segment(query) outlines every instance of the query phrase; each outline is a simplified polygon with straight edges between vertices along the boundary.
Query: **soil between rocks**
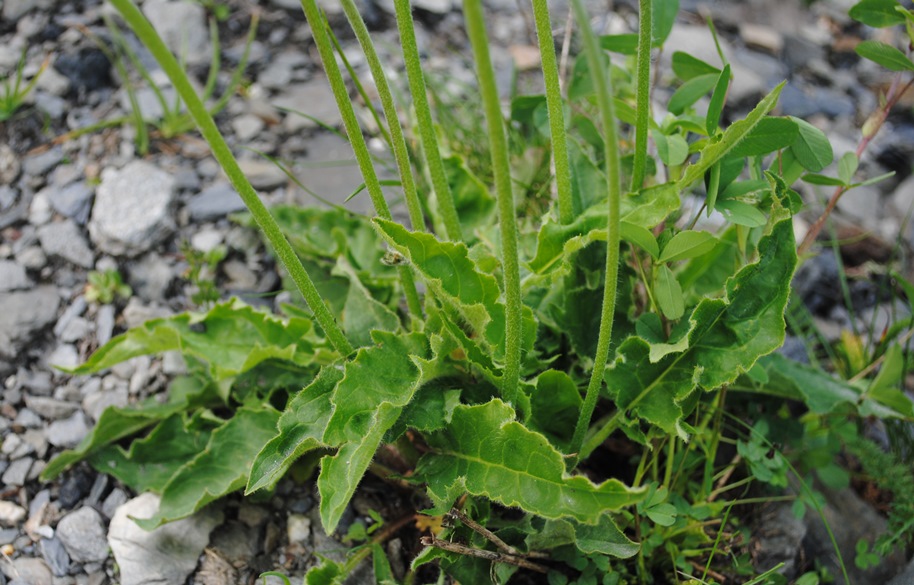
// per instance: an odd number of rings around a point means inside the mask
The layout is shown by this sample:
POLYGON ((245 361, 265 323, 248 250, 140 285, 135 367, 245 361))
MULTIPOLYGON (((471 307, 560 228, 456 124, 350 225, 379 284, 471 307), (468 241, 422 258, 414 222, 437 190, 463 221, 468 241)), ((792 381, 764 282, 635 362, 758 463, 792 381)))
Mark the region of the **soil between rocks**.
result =
MULTIPOLYGON (((238 294, 250 302, 276 306, 284 299, 274 264, 254 233, 227 220, 242 206, 201 140, 192 132, 170 140, 153 135, 149 155, 138 155, 129 122, 81 134, 82 128, 130 113, 125 84, 95 40, 109 38, 102 17, 110 10, 95 0, 6 0, 0 9, 0 78, 14 71, 23 47, 27 47, 25 72, 28 77, 50 58, 28 105, 0 126, 0 372, 3 382, 0 410, 0 545, 6 546, 0 583, 55 585, 122 583, 252 583, 261 571, 278 570, 298 579, 320 554, 340 557, 346 546, 321 532, 313 485, 284 480, 267 502, 233 497, 173 527, 168 535, 140 533, 126 516, 154 507, 154 496, 139 496, 82 463, 51 484, 36 478, 53 455, 80 442, 106 406, 129 404, 163 391, 168 380, 183 368, 175 356, 135 359, 98 376, 71 378, 50 367, 77 365, 114 335, 145 320, 194 308, 182 242, 201 253, 225 245, 229 255, 212 276, 223 296, 238 294), (104 306, 86 300, 87 273, 118 269, 134 291, 129 301, 104 306)), ((776 83, 788 79, 779 112, 806 118, 827 132, 839 154, 852 149, 888 75, 853 54, 853 41, 871 34, 845 17, 850 0, 806 4, 798 0, 682 1, 682 12, 661 61, 679 49, 716 59, 700 14, 713 15, 736 73, 726 118, 737 119, 776 83)), ((261 12, 261 25, 252 48, 245 92, 234 96, 217 120, 266 202, 320 205, 276 168, 251 154, 255 149, 291 162, 306 187, 339 204, 362 182, 346 142, 307 119, 282 112, 281 107, 301 109, 335 127, 340 121, 297 0, 265 0, 259 4, 229 0, 230 16, 218 26, 225 70, 218 80, 223 87, 241 54, 252 9, 261 12), (335 172, 313 172, 331 163, 335 172)), ((914 203, 914 179, 910 178, 914 148, 913 96, 907 96, 861 161, 865 176, 896 170, 894 179, 848 194, 839 207, 840 230, 865 234, 857 248, 843 248, 844 260, 858 269, 852 286, 859 319, 889 311, 865 264, 909 252, 914 234, 907 218, 914 203)), ((430 77, 456 97, 474 82, 458 1, 417 0, 418 36, 430 77)), ((528 7, 511 0, 487 0, 494 61, 502 94, 508 96, 515 78, 520 89, 535 92, 541 81, 527 70, 537 65, 528 7)), ((167 38, 200 41, 187 47, 190 70, 204 80, 209 53, 206 14, 201 5, 167 0, 146 0, 143 8, 167 38)), ((835 257, 825 253, 807 264, 795 285, 822 328, 836 336, 852 320, 834 294, 839 268, 835 257)), ((817 554, 828 555, 815 528, 783 519, 783 509, 766 510, 776 543, 760 538, 764 561, 789 560, 792 570, 806 569, 817 554)), ((408 497, 370 479, 360 489, 343 523, 370 521, 369 510, 380 510, 389 523, 408 510, 408 497)), ((403 74, 389 2, 364 0, 360 5, 391 71, 403 74)), ((846 527, 851 551, 857 535, 878 529, 880 517, 849 492, 834 495, 834 525, 846 527)), ((595 28, 603 32, 631 32, 637 2, 589 2, 595 28)), ((417 530, 408 527, 387 545, 396 572, 417 553, 417 530)), ((363 75, 367 69, 334 1, 323 2, 354 67, 363 75)), ((878 574, 858 574, 854 583, 886 583, 906 562, 896 557, 878 574)), ((136 94, 148 118, 158 107, 149 88, 140 85, 136 94)), ((568 3, 558 0, 551 6, 560 43, 568 3)), ((373 583, 370 567, 363 566, 349 582, 373 583)), ((149 56, 137 45, 139 56, 168 91, 149 56)), ((891 584, 914 583, 911 566, 891 584)), ((358 212, 369 209, 363 196, 347 204, 358 212)))

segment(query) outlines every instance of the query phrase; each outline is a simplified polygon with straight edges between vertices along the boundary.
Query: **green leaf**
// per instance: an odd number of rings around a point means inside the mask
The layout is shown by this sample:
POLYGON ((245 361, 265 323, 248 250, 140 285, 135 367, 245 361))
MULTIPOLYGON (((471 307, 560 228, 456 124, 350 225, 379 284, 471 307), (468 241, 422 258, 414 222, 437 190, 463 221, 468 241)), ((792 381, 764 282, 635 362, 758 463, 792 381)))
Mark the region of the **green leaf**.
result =
POLYGON ((133 441, 127 450, 117 445, 109 445, 91 454, 88 459, 96 470, 113 476, 137 492, 150 491, 160 493, 176 471, 206 448, 212 429, 206 421, 199 420, 185 421, 182 416, 175 414, 159 423, 147 437, 133 441))
POLYGON ((656 239, 649 230, 640 226, 626 222, 620 222, 620 226, 621 238, 625 241, 638 246, 649 253, 655 261, 659 256, 660 250, 656 239))
POLYGON ((328 533, 334 532, 359 482, 367 469, 385 434, 397 421, 404 407, 409 404, 420 384, 420 372, 412 357, 429 359, 428 340, 424 334, 396 335, 384 332, 374 332, 378 346, 360 349, 353 360, 346 363, 343 377, 336 386, 331 398, 333 412, 326 426, 323 442, 329 445, 341 445, 335 456, 324 457, 317 484, 321 496, 320 513, 323 526, 328 533))
POLYGON ((705 62, 695 57, 688 53, 680 51, 673 52, 671 63, 673 71, 678 78, 684 81, 688 81, 696 77, 713 75, 716 80, 722 70, 705 62))
POLYGON ((904 16, 896 10, 901 6, 896 0, 862 0, 852 7, 848 13, 851 18, 869 26, 876 28, 883 28, 903 23, 905 20, 904 16))
POLYGON ((600 46, 605 50, 626 55, 634 55, 637 53, 638 39, 638 34, 629 33, 625 34, 605 35, 600 37, 600 46))
POLYGON ((892 46, 882 42, 869 40, 861 42, 856 46, 855 51, 862 57, 873 61, 891 71, 914 71, 914 63, 902 52, 898 49, 892 46))
POLYGON ((691 106, 715 87, 719 78, 719 73, 714 73, 694 77, 683 83, 672 95, 668 104, 668 110, 675 115, 681 115, 687 108, 691 106))
POLYGON ((664 263, 677 261, 696 257, 706 253, 716 245, 717 239, 710 233, 703 231, 684 230, 674 235, 664 247, 658 262, 664 263))
POLYGON ((679 0, 652 0, 652 46, 657 47, 662 46, 670 34, 675 23, 675 20, 679 10, 679 0))
POLYGON ((552 444, 567 451, 582 402, 581 393, 572 379, 566 373, 554 370, 547 370, 537 377, 535 390, 531 396, 531 413, 526 422, 530 428, 547 436, 552 444))
POLYGON ((801 179, 806 182, 813 185, 828 186, 846 186, 846 182, 841 179, 815 173, 807 173, 802 176, 801 179))
MULTIPOLYGON (((554 276, 568 274, 570 270, 569 257, 594 241, 606 241, 606 205, 598 204, 581 213, 571 224, 561 224, 549 219, 541 226, 537 239, 537 246, 535 256, 529 263, 530 270, 538 275, 552 274, 554 276)), ((640 190, 637 194, 623 196, 620 207, 622 223, 647 229, 652 228, 666 218, 673 210, 678 209, 680 201, 675 182, 660 185, 640 190)), ((635 230, 630 230, 629 235, 633 234, 635 230)))
POLYGON ((709 136, 713 136, 718 131, 720 119, 726 99, 731 79, 731 74, 730 65, 726 64, 720 74, 716 83, 711 99, 706 116, 706 128, 709 136))
POLYGON ((857 389, 823 371, 788 359, 777 353, 759 360, 768 375, 768 382, 757 389, 773 395, 802 401, 813 413, 822 415, 832 412, 841 405, 855 404, 861 395, 857 389))
POLYGON ((164 405, 151 398, 144 403, 131 408, 108 407, 102 413, 95 425, 75 449, 64 451, 50 461, 41 473, 41 480, 48 481, 54 479, 66 469, 107 445, 135 434, 188 408, 188 400, 192 395, 206 391, 206 383, 195 378, 187 378, 176 379, 170 387, 171 400, 164 405), (191 385, 188 391, 178 392, 178 387, 184 388, 191 385))
POLYGON ((669 166, 678 166, 685 162, 689 154, 689 145, 683 136, 677 133, 668 136, 658 131, 653 131, 653 135, 658 154, 663 163, 669 166))
POLYGON ((358 347, 372 345, 371 330, 396 331, 400 326, 400 321, 397 315, 386 306, 376 300, 362 283, 355 270, 346 258, 341 255, 332 273, 333 275, 342 276, 348 279, 350 283, 344 306, 340 315, 340 323, 347 337, 354 346, 358 347))
POLYGON ((99 349, 82 365, 69 371, 74 374, 86 374, 99 371, 137 356, 176 350, 207 363, 210 375, 215 382, 227 381, 269 359, 278 359, 309 366, 313 361, 316 348, 314 331, 311 321, 301 318, 285 319, 249 306, 236 298, 216 305, 206 313, 185 313, 171 317, 150 320, 116 337, 99 349))
POLYGON ((854 152, 848 152, 839 160, 838 173, 839 178, 846 184, 851 184, 855 174, 859 165, 859 160, 854 152))
POLYGON ((687 168, 683 177, 679 182, 680 192, 685 190, 704 176, 705 172, 725 156, 749 134, 776 104, 781 91, 786 82, 782 82, 764 98, 758 104, 744 119, 734 123, 726 129, 720 139, 710 143, 702 149, 699 160, 687 168))
POLYGON ((793 119, 786 117, 775 117, 767 116, 761 120, 752 131, 747 134, 745 138, 730 151, 729 157, 744 157, 764 155, 790 146, 796 142, 799 132, 799 127, 793 119))
POLYGON ((236 411, 233 417, 212 433, 206 450, 178 470, 163 489, 159 510, 151 519, 134 519, 138 525, 146 530, 152 530, 164 523, 189 516, 209 503, 244 486, 254 458, 263 445, 274 436, 279 413, 269 406, 241 407, 236 411))
POLYGON ((833 161, 834 156, 831 144, 824 132, 805 121, 793 116, 789 117, 798 125, 798 132, 797 141, 791 146, 791 150, 799 163, 806 169, 813 172, 820 172, 833 161))
MULTIPOLYGON (((460 221, 463 233, 469 235, 474 234, 477 229, 491 224, 495 216, 495 200, 485 183, 481 180, 468 168, 464 159, 456 155, 451 155, 442 159, 454 202, 460 221)), ((437 209, 437 201, 432 197, 433 209, 437 209)), ((435 212, 431 215, 435 218, 440 217, 440 213, 435 212)))
POLYGON ((575 546, 586 554, 602 554, 624 559, 633 557, 640 548, 639 544, 632 541, 621 532, 610 516, 603 514, 596 525, 590 525, 572 521, 575 533, 575 546))
POLYGON ((551 519, 572 518, 587 524, 597 524, 602 514, 637 503, 643 496, 643 490, 630 489, 614 478, 597 485, 582 476, 567 476, 563 457, 544 436, 528 429, 514 419, 514 410, 498 398, 485 404, 473 406, 458 405, 448 428, 427 437, 428 444, 434 450, 420 459, 416 475, 427 483, 429 495, 434 503, 433 513, 440 514, 448 510, 456 499, 465 492, 486 497, 506 506, 518 507, 530 513, 551 519))
MULTIPOLYGON (((745 267, 726 282, 726 299, 703 299, 691 312, 687 335, 688 345, 682 351, 666 353, 656 361, 651 360, 651 344, 638 337, 631 337, 620 345, 615 361, 607 368, 604 378, 619 411, 632 410, 636 415, 670 433, 686 434, 681 422, 684 401, 698 388, 710 390, 732 382, 739 374, 751 368, 757 359, 781 346, 784 338, 785 324, 783 313, 788 298, 789 284, 796 262, 796 255, 792 224, 789 219, 782 219, 774 225, 770 234, 762 238, 758 245, 758 261, 745 267)), ((777 214, 782 218, 786 213, 781 209, 777 214)), ((669 340, 674 346, 680 338, 669 340)), ((779 191, 787 187, 779 184, 779 191)))
POLYGON ((291 398, 277 423, 278 432, 258 453, 252 465, 245 493, 249 494, 263 488, 272 489, 298 458, 307 452, 324 446, 323 436, 332 411, 330 396, 336 386, 343 377, 343 367, 337 362, 323 367, 315 379, 307 386, 291 398))
POLYGON ((656 267, 655 271, 654 294, 660 309, 667 318, 671 320, 679 319, 685 311, 683 293, 679 283, 668 266, 664 264, 656 267))
POLYGON ((715 209, 719 211, 732 223, 752 228, 764 226, 767 222, 767 217, 754 206, 738 200, 728 199, 722 199, 717 201, 715 209))

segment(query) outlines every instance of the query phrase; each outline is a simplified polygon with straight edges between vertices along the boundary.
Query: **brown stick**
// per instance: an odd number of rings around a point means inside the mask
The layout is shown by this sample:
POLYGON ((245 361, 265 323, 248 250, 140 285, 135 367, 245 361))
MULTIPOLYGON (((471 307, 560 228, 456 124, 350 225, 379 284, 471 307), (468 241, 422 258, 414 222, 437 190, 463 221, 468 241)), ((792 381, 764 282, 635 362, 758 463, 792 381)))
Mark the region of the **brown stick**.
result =
POLYGON ((548 569, 541 565, 532 562, 522 557, 511 555, 504 553, 473 548, 453 542, 438 539, 434 537, 421 537, 420 542, 425 546, 431 546, 459 554, 501 563, 514 565, 523 568, 544 574, 548 573, 548 569))
MULTIPOLYGON (((868 119, 863 128, 863 135, 856 149, 855 153, 858 159, 884 124, 892 108, 914 83, 914 79, 908 82, 902 89, 898 89, 902 74, 898 72, 886 96, 886 103, 868 119)), ((804 256, 816 240, 826 221, 836 206, 841 196, 849 189, 844 186, 838 186, 829 200, 824 211, 810 228, 798 249, 798 256, 804 256)))

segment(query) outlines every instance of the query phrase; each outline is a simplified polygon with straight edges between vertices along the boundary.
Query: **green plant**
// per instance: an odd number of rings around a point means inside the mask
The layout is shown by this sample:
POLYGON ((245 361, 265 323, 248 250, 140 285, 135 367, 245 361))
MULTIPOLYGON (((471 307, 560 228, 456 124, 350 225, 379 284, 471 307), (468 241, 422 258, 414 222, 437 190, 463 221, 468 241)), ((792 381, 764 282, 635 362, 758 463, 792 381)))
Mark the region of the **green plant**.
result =
POLYGON ((2 81, 2 93, 0 93, 0 123, 9 120, 22 105, 37 83, 41 75, 50 62, 50 58, 46 58, 42 63, 38 71, 29 82, 23 86, 23 77, 28 46, 24 46, 14 75, 9 76, 2 81))
POLYGON ((215 278, 219 263, 224 260, 228 252, 227 248, 223 245, 217 246, 205 252, 192 247, 189 243, 183 242, 180 249, 188 265, 184 276, 188 279, 195 289, 191 295, 191 302, 196 306, 206 307, 219 300, 221 296, 217 286, 215 278))
POLYGON ((87 277, 88 281, 85 290, 85 295, 86 301, 91 303, 98 302, 105 304, 110 304, 114 302, 118 299, 126 299, 130 297, 133 292, 130 286, 123 282, 121 275, 117 270, 113 269, 102 272, 96 271, 90 271, 87 277))
MULTIPOLYGON (((834 157, 825 135, 804 121, 771 115, 784 84, 775 87, 744 119, 722 128, 720 120, 733 72, 723 56, 720 68, 680 52, 671 58, 679 84, 659 124, 649 117, 650 52, 669 36, 679 6, 675 0, 642 0, 638 35, 595 39, 580 0, 572 3, 585 46, 562 96, 554 59, 544 57, 546 96, 519 96, 511 108, 512 135, 550 144, 556 170, 556 201, 544 218, 514 200, 509 136, 496 93, 480 0, 467 0, 464 14, 476 64, 494 192, 459 155, 442 156, 406 0, 394 0, 423 157, 434 194, 416 188, 407 144, 367 31, 352 0, 341 3, 375 77, 413 228, 393 222, 334 52, 332 36, 315 0, 302 2, 376 214, 371 220, 339 209, 264 208, 179 64, 130 0, 111 0, 164 69, 300 295, 302 304, 285 306, 283 318, 229 299, 202 312, 149 321, 106 344, 73 373, 96 372, 133 356, 177 349, 186 356, 189 374, 173 381, 167 401, 105 411, 84 443, 52 460, 42 476, 50 479, 82 458, 134 488, 162 494, 159 512, 136 522, 147 529, 184 517, 230 492, 272 490, 301 456, 319 460, 320 517, 326 530, 333 533, 366 472, 427 498, 426 513, 451 518, 450 526, 421 540, 428 546, 414 561, 407 582, 432 561, 460 583, 505 582, 520 570, 540 572, 552 583, 621 583, 684 579, 770 583, 773 571, 753 576, 740 507, 777 498, 747 493, 753 483, 783 484, 788 472, 802 479, 807 469, 775 454, 765 413, 752 406, 786 398, 805 404, 811 414, 801 432, 819 440, 826 415, 914 419, 910 403, 899 399, 896 362, 864 389, 772 354, 783 342, 789 285, 797 260, 791 217, 802 205, 790 185, 806 172, 819 173, 834 157), (686 218, 679 200, 686 192, 704 195, 703 211, 721 211, 730 222, 716 234, 694 229, 701 210, 686 218), (601 46, 630 54, 635 68, 611 62, 601 46), (373 461, 382 444, 397 454, 394 469, 373 461), (708 114, 697 114, 693 104, 710 94, 708 114)), ((415 515, 386 521, 345 563, 325 562, 307 575, 306 583, 341 583, 355 564, 373 554, 378 581, 391 580, 378 544, 415 515)), ((547 2, 533 3, 544 56, 549 53, 547 2)), ((821 445, 796 461, 835 456, 834 442, 827 432, 821 445)), ((802 499, 821 514, 821 504, 805 482, 802 499)))

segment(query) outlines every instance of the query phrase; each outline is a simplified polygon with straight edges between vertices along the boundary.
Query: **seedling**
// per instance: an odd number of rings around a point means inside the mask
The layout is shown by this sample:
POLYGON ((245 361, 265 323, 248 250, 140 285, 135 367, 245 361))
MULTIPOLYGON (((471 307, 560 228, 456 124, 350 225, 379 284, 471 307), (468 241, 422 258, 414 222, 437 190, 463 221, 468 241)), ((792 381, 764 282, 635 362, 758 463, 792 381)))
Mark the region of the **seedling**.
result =
POLYGON ((14 75, 8 77, 2 81, 2 93, 0 93, 0 122, 4 122, 10 119, 21 107, 37 83, 41 75, 50 63, 49 57, 43 61, 39 69, 29 82, 23 85, 23 81, 27 50, 27 45, 22 52, 14 75))
POLYGON ((88 274, 88 283, 85 289, 85 297, 86 301, 91 303, 98 302, 102 304, 113 304, 117 299, 126 300, 131 296, 133 291, 130 286, 123 282, 121 275, 117 270, 112 269, 103 272, 93 271, 88 274))

